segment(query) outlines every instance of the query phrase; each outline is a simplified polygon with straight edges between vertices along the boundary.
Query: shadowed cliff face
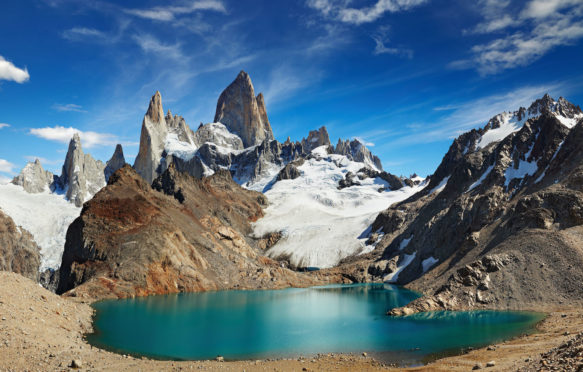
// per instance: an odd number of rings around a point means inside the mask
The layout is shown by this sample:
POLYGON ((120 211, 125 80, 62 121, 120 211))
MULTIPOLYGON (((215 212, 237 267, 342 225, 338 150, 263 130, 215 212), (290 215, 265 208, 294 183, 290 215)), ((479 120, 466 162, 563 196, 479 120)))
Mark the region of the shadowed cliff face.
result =
POLYGON ((198 180, 171 167, 153 182, 152 188, 130 166, 125 166, 111 177, 108 185, 86 204, 80 217, 69 227, 61 269, 58 293, 99 298, 137 296, 188 291, 200 291, 233 288, 272 288, 322 283, 318 279, 281 268, 278 263, 260 255, 258 246, 265 246, 269 242, 255 241, 247 237, 251 230, 250 223, 263 216, 262 206, 266 204, 266 198, 259 193, 243 189, 233 182, 228 172, 220 172, 210 177, 198 180))
POLYGON ((21 228, 16 226, 12 219, 0 210, 0 270, 15 272, 36 281, 39 279, 40 256, 40 250, 29 232, 21 228))

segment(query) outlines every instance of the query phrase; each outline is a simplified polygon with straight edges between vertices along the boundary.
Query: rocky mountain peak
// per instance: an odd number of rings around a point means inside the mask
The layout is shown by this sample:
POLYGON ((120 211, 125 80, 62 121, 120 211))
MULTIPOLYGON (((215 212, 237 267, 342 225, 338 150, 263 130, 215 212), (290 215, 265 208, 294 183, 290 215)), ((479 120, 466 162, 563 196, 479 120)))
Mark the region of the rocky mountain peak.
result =
POLYGON ((14 185, 22 186, 24 190, 30 193, 39 193, 44 191, 48 188, 50 188, 54 181, 54 176, 50 171, 45 171, 38 157, 34 162, 30 162, 21 170, 20 174, 11 181, 14 185))
POLYGON ((148 109, 142 123, 139 151, 134 163, 134 167, 138 173, 149 183, 158 175, 158 169, 162 155, 168 132, 167 124, 163 114, 162 102, 160 92, 156 91, 150 101, 148 109))
POLYGON ((75 203, 76 206, 81 207, 86 200, 87 200, 105 185, 105 174, 104 176, 105 165, 100 161, 95 160, 92 156, 83 152, 80 135, 76 132, 70 142, 64 165, 63 164, 62 173, 58 180, 58 187, 66 191, 66 196, 68 200, 75 203))
POLYGON ((242 140, 245 147, 256 146, 266 139, 270 140, 274 138, 271 127, 267 117, 264 99, 262 93, 256 96, 253 85, 249 76, 245 71, 241 71, 237 77, 221 94, 218 100, 214 122, 219 122, 225 125, 229 131, 238 135, 242 140))
POLYGON ((124 155, 122 146, 121 144, 117 144, 114 152, 112 156, 106 165, 104 172, 106 183, 112 174, 119 169, 123 167, 126 163, 124 155))
POLYGON ((381 161, 377 156, 373 155, 367 147, 362 142, 357 139, 342 141, 340 138, 334 150, 334 153, 347 156, 350 159, 357 162, 363 162, 371 168, 381 171, 383 170, 382 166, 381 161))
POLYGON ((152 122, 160 123, 164 121, 164 116, 163 112, 162 100, 160 92, 156 90, 156 92, 152 97, 150 101, 148 109, 146 115, 152 122))
POLYGON ((248 73, 243 70, 241 70, 234 81, 243 86, 247 86, 253 89, 253 85, 250 77, 248 73))
POLYGON ((309 152, 316 148, 324 145, 328 146, 331 145, 328 132, 325 126, 321 126, 318 130, 314 130, 310 131, 307 138, 302 139, 302 145, 305 151, 309 152))

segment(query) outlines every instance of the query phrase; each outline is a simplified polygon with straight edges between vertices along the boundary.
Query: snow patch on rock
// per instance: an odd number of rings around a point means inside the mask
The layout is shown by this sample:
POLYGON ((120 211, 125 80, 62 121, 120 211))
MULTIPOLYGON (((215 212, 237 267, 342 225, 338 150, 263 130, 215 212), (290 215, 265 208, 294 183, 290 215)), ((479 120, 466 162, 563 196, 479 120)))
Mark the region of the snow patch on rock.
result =
POLYGON ((383 280, 388 283, 393 283, 397 282, 399 275, 414 259, 416 255, 416 252, 410 255, 406 254, 405 253, 402 257, 400 265, 399 265, 395 271, 386 275, 383 280))

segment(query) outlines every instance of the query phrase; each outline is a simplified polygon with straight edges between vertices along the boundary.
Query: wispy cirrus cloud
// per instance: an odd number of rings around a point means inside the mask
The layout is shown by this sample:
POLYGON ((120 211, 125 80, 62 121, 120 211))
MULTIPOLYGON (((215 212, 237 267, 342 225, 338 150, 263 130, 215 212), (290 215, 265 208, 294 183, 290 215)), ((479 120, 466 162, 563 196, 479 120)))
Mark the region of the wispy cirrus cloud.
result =
POLYGON ((105 39, 108 35, 104 32, 93 28, 81 27, 76 27, 69 29, 62 32, 62 37, 68 40, 77 41, 83 39, 91 38, 96 39, 105 39))
POLYGON ((150 34, 141 34, 132 36, 134 40, 144 52, 157 54, 161 57, 171 58, 177 60, 184 60, 186 57, 182 51, 180 43, 172 44, 168 44, 164 43, 152 35, 150 34))
POLYGON ((4 57, 0 56, 0 80, 14 81, 18 83, 23 83, 29 80, 30 76, 27 68, 22 69, 17 67, 11 62, 5 59, 4 57))
POLYGON ((550 92, 569 92, 569 86, 564 83, 552 83, 545 85, 527 86, 513 90, 447 105, 435 107, 434 111, 450 112, 431 123, 416 124, 409 127, 410 132, 382 146, 403 145, 430 143, 454 138, 462 133, 477 127, 482 127, 494 116, 505 111, 513 111, 521 107, 527 107, 535 100, 550 92))
POLYGON ((10 127, 10 125, 6 123, 0 123, 0 129, 10 127))
POLYGON ((82 131, 73 127, 53 126, 55 127, 34 128, 30 129, 29 134, 48 140, 67 144, 75 134, 79 134, 84 146, 90 148, 100 146, 110 146, 119 143, 118 137, 112 134, 106 133, 101 133, 90 131, 82 131))
POLYGON ((379 19, 386 13, 396 13, 408 10, 428 2, 428 0, 378 0, 373 5, 359 8, 351 7, 352 2, 348 0, 308 0, 307 5, 312 8, 320 11, 324 16, 333 18, 342 22, 353 24, 360 24, 373 22, 379 19))
POLYGON ((146 19, 165 22, 174 21, 179 16, 193 13, 197 11, 213 11, 225 13, 226 11, 226 7, 222 1, 214 0, 201 0, 197 1, 191 1, 190 5, 180 6, 162 6, 146 9, 125 9, 124 12, 131 15, 141 18, 146 19))
POLYGON ((390 47, 386 45, 391 41, 388 36, 389 30, 389 26, 381 26, 371 37, 375 42, 375 49, 373 50, 373 54, 376 55, 388 54, 402 56, 409 58, 413 58, 413 51, 409 49, 394 47, 392 46, 390 47))
POLYGON ((82 109, 84 108, 83 107, 79 105, 75 104, 61 104, 55 103, 52 107, 54 110, 62 112, 75 112, 86 113, 87 111, 82 109))
POLYGON ((457 60, 450 63, 450 67, 456 69, 476 68, 481 75, 489 75, 498 73, 505 70, 527 65, 537 60, 557 47, 570 45, 583 37, 583 3, 579 0, 531 0, 521 7, 517 4, 513 4, 510 0, 483 0, 479 4, 484 21, 480 23, 472 30, 466 30, 464 34, 488 34, 505 32, 504 36, 497 38, 486 43, 474 45, 471 49, 471 58, 457 60))

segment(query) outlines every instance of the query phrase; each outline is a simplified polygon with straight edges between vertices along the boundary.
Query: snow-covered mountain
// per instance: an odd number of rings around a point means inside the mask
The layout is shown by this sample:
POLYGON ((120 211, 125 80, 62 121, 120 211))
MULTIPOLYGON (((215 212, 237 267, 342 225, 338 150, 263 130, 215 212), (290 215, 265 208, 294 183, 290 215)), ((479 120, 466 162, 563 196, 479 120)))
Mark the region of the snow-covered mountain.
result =
MULTIPOLYGON (((314 149, 309 157, 297 166, 298 176, 292 179, 281 179, 271 186, 265 193, 270 203, 265 216, 254 224, 254 232, 258 238, 274 231, 282 232, 282 237, 277 244, 267 251, 267 255, 276 259, 289 261, 292 267, 312 267, 325 268, 337 265, 343 258, 356 254, 367 253, 373 250, 378 240, 368 241, 369 228, 377 214, 391 204, 405 199, 421 189, 421 184, 402 185, 397 189, 391 191, 391 185, 380 177, 369 177, 364 170, 368 164, 351 160, 345 155, 328 153, 329 147, 324 145, 314 149), (338 185, 350 172, 358 177, 358 185, 342 188, 338 185)), ((257 185, 264 184, 258 181, 257 185)))
POLYGON ((474 129, 461 135, 455 139, 438 167, 432 176, 424 194, 436 189, 443 183, 445 178, 450 177, 454 169, 465 156, 499 142, 522 129, 528 120, 538 118, 545 113, 555 118, 566 128, 571 129, 583 116, 582 110, 562 97, 556 101, 546 93, 542 98, 536 100, 527 108, 522 107, 513 112, 504 112, 492 117, 484 127, 479 129, 474 129))
POLYGON ((358 140, 339 140, 336 148, 332 145, 325 127, 310 131, 307 137, 293 143, 289 138, 283 144, 274 139, 262 94, 256 95, 249 75, 242 71, 219 97, 215 119, 222 121, 200 125, 196 131, 191 130, 182 117, 167 114, 164 118, 161 94, 157 92, 152 98, 143 121, 139 153, 134 166, 138 173, 148 181, 162 174, 172 164, 178 170, 199 178, 223 169, 230 170, 234 180, 245 187, 265 193, 271 203, 266 216, 255 225, 257 235, 275 231, 281 231, 283 238, 267 252, 270 257, 287 260, 293 267, 331 267, 347 256, 372 250, 374 245, 367 245, 361 236, 379 211, 417 191, 417 183, 407 180, 407 185, 399 178, 382 171, 380 159, 374 155, 358 140))

